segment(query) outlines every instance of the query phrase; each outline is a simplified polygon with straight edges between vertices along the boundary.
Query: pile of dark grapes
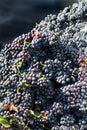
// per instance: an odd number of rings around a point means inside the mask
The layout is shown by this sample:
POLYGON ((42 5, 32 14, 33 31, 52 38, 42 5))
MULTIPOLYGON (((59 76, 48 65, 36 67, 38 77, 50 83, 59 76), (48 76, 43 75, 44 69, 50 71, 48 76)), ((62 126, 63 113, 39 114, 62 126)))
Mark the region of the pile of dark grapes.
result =
POLYGON ((22 130, 20 129, 27 130, 87 130, 87 0, 82 0, 81 2, 75 3, 71 6, 67 7, 57 15, 49 15, 32 29, 31 32, 22 35, 13 40, 12 44, 6 44, 4 48, 0 51, 0 130, 4 130, 5 128, 8 130, 22 130))

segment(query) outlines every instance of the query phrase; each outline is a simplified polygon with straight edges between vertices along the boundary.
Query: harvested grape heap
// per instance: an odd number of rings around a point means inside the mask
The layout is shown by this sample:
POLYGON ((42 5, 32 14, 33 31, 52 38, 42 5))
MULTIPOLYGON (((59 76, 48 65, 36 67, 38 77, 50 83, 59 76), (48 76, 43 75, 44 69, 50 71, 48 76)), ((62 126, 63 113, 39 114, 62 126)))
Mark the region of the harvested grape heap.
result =
POLYGON ((4 130, 5 127, 8 130, 22 130, 20 129, 27 130, 87 130, 87 1, 83 0, 77 4, 76 3, 69 7, 67 7, 57 15, 49 15, 32 29, 31 32, 18 37, 10 44, 5 45, 4 49, 1 50, 0 55, 0 130, 4 130))

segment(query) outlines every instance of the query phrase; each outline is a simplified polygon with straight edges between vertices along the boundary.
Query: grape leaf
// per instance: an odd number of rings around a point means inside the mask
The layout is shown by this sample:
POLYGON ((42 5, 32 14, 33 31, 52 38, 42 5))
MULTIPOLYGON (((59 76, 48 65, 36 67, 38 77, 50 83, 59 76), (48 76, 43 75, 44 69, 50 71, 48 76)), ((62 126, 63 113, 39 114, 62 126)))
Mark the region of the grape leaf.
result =
POLYGON ((28 87, 32 87, 33 85, 32 84, 24 83, 24 86, 28 87))
POLYGON ((6 128, 10 128, 11 126, 9 122, 1 116, 0 117, 0 124, 6 128))
POLYGON ((40 114, 39 113, 35 111, 35 113, 33 110, 29 110, 29 113, 37 118, 40 118, 40 114))
POLYGON ((24 61, 19 61, 18 66, 16 66, 20 68, 22 66, 23 62, 24 61))
POLYGON ((47 79, 45 77, 41 77, 40 80, 45 81, 47 79))
POLYGON ((22 80, 23 86, 28 87, 32 87, 34 85, 27 83, 26 84, 26 80, 22 80))

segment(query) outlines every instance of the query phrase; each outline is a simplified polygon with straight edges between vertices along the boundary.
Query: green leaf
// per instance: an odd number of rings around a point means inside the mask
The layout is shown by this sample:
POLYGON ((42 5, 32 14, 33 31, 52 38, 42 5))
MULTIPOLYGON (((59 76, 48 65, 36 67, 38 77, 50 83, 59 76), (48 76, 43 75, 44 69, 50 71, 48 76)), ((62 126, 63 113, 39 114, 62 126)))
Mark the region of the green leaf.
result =
POLYGON ((59 32, 54 32, 55 35, 59 35, 59 32))
POLYGON ((6 64, 6 60, 7 61, 5 57, 4 62, 4 64, 6 64))
POLYGON ((45 81, 46 79, 44 76, 40 78, 40 80, 45 81))
POLYGON ((12 118, 10 121, 10 124, 14 123, 13 122, 12 118))
POLYGON ((34 85, 26 83, 23 85, 27 87, 32 87, 34 85))
POLYGON ((17 66, 18 76, 21 75, 20 69, 19 68, 21 67, 17 66))
POLYGON ((13 70, 15 68, 17 67, 14 65, 12 65, 13 70))
POLYGON ((41 25, 39 23, 35 23, 37 24, 35 25, 39 27, 41 25))
POLYGON ((25 45, 28 44, 32 44, 32 42, 30 42, 24 41, 24 44, 22 49, 24 52, 25 45))
POLYGON ((18 93, 20 89, 21 88, 17 87, 16 92, 18 93))
POLYGON ((9 88, 6 93, 7 94, 11 93, 10 92, 9 88))
POLYGON ((29 110, 30 115, 32 115, 37 118, 40 118, 40 114, 39 113, 35 111, 35 113, 33 110, 29 110))
POLYGON ((32 42, 30 42, 24 41, 24 45, 28 44, 32 44, 32 42))
POLYGON ((23 85, 26 87, 32 87, 33 85, 32 84, 24 83, 23 85))
POLYGON ((22 83, 26 83, 26 80, 22 80, 22 83))
POLYGON ((26 87, 32 87, 34 85, 26 83, 26 80, 22 80, 23 85, 26 87))
POLYGON ((18 65, 16 66, 19 68, 22 66, 23 62, 24 61, 19 61, 18 65))
POLYGON ((46 64, 41 63, 40 62, 41 66, 45 67, 43 66, 46 64))
POLYGON ((6 128, 10 128, 11 126, 9 122, 1 116, 0 117, 0 124, 6 128))
POLYGON ((33 110, 29 110, 29 113, 32 115, 34 115, 34 111, 33 110))
POLYGON ((40 118, 40 114, 36 111, 35 110, 34 115, 36 118, 40 118))
POLYGON ((26 72, 21 73, 22 76, 24 77, 26 74, 26 72))

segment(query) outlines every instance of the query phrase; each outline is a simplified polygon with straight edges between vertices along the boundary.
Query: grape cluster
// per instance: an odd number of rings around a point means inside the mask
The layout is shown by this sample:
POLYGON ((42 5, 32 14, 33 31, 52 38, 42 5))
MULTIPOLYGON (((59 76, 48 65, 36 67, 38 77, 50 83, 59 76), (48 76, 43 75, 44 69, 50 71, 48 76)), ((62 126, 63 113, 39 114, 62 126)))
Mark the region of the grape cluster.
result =
POLYGON ((78 3, 76 3, 71 6, 67 7, 57 15, 49 15, 32 29, 31 32, 22 35, 13 40, 13 42, 5 45, 2 49, 0 53, 0 129, 3 130, 6 128, 9 130, 22 130, 20 129, 27 130, 87 130, 87 20, 86 22, 87 14, 87 2, 83 0, 78 3))

